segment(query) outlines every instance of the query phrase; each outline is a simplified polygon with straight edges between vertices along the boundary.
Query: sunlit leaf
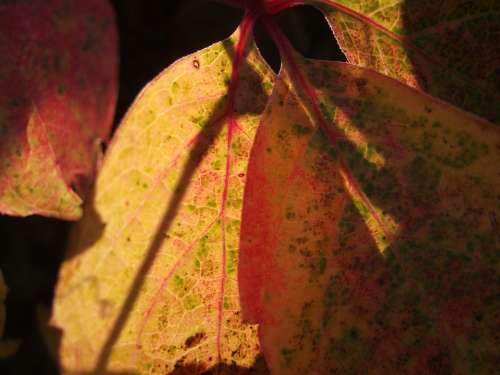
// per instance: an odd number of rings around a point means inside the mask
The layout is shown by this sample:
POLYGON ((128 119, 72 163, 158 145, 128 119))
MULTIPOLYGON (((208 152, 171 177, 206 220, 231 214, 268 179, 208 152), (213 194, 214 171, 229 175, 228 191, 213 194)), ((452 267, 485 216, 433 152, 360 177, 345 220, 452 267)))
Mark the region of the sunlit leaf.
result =
POLYGON ((500 122, 500 50, 497 46, 500 35, 500 2, 495 0, 464 1, 458 0, 439 1, 429 0, 317 0, 310 3, 318 5, 326 16, 350 63, 371 68, 401 81, 411 86, 416 87, 495 122, 500 122))
POLYGON ((77 219, 81 214, 80 206, 87 187, 94 177, 94 168, 101 139, 106 139, 110 131, 117 91, 117 46, 114 16, 108 2, 100 0, 77 1, 49 0, 17 0, 0 3, 0 212, 15 215, 39 214, 67 219, 77 219))
POLYGON ((53 321, 64 331, 60 354, 62 367, 67 371, 87 371, 98 373, 123 371, 148 374, 196 374, 215 368, 222 374, 246 373, 254 365, 253 374, 266 373, 255 362, 260 351, 255 326, 241 323, 236 274, 237 270, 239 226, 247 162, 255 131, 275 77, 250 40, 244 49, 250 28, 242 28, 229 39, 181 59, 164 71, 146 87, 129 110, 114 139, 97 180, 93 199, 73 234, 68 258, 63 264, 56 295, 53 321))
POLYGON ((341 63, 303 60, 285 49, 285 62, 257 133, 249 164, 242 219, 239 272, 239 280, 243 319, 259 324, 262 350, 273 374, 493 374, 498 370, 500 257, 500 128, 367 69, 341 63))

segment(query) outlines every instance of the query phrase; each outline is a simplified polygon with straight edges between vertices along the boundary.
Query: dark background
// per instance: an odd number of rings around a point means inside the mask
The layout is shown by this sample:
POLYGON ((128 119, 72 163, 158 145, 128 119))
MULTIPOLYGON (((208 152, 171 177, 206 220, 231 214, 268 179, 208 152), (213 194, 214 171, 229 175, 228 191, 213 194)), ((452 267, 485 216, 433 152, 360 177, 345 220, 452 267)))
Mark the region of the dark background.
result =
MULTIPOLYGON (((58 332, 47 326, 59 267, 63 258, 71 223, 39 217, 19 218, 0 216, 0 266, 9 290, 6 302, 7 313, 4 339, 17 339, 21 341, 19 349, 14 356, 0 361, 0 375, 32 375, 59 374, 53 352, 57 350, 58 332), (47 333, 52 338, 50 346, 45 344, 47 333)), ((123 115, 143 86, 162 70, 179 58, 229 36, 237 26, 242 16, 242 11, 214 1, 203 0, 112 0, 116 12, 120 41, 120 89, 115 122, 116 127, 123 115)), ((310 7, 301 6, 286 11, 278 16, 279 22, 295 47, 307 57, 346 61, 320 12, 310 7)), ((273 69, 279 70, 279 58, 276 49, 258 24, 255 35, 260 50, 273 69)))

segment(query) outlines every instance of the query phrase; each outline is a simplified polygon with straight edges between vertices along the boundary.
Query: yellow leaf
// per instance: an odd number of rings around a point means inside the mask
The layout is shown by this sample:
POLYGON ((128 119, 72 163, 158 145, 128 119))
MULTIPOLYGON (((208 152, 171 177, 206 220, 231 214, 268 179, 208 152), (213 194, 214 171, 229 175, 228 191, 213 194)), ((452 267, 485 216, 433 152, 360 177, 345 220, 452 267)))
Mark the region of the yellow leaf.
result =
POLYGON ((225 373, 237 373, 255 365, 259 352, 255 325, 241 324, 237 284, 238 236, 247 162, 254 135, 267 99, 274 75, 259 54, 251 40, 245 45, 248 29, 237 32, 228 39, 179 60, 156 77, 141 93, 125 117, 106 156, 95 186, 93 199, 86 208, 83 218, 74 231, 67 260, 63 264, 56 293, 53 322, 64 331, 60 354, 62 370, 99 373, 124 371, 145 374, 168 374, 176 369, 195 374, 216 367, 225 373), (236 81, 231 66, 238 58, 243 61, 239 66, 239 81, 234 102, 226 95, 236 81))

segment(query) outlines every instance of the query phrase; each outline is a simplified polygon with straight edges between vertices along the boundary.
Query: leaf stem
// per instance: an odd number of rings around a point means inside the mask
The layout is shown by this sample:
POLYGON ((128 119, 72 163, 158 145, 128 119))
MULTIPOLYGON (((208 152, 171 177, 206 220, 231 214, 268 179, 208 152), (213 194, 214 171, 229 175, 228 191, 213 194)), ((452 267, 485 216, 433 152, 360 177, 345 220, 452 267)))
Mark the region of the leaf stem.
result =
MULTIPOLYGON (((346 137, 342 133, 333 129, 328 123, 321 111, 319 99, 314 89, 309 83, 294 58, 295 52, 289 41, 279 28, 273 19, 267 17, 263 19, 264 25, 270 34, 277 46, 284 64, 289 68, 291 77, 295 81, 299 83, 299 88, 310 98, 315 119, 319 127, 328 138, 332 146, 336 146, 338 140, 346 137)), ((338 155, 340 166, 340 171, 346 186, 352 195, 361 201, 366 207, 387 239, 392 240, 395 238, 395 234, 388 228, 383 219, 372 204, 370 200, 364 193, 359 183, 347 166, 341 154, 338 155)))
POLYGON ((234 115, 234 111, 236 92, 239 86, 240 80, 240 66, 244 58, 244 55, 249 38, 256 20, 256 14, 252 12, 246 12, 239 26, 240 34, 238 42, 236 46, 232 63, 232 69, 228 92, 228 105, 223 117, 234 115))
POLYGON ((264 17, 262 22, 277 46, 281 56, 283 63, 289 67, 291 76, 298 84, 300 90, 304 92, 307 97, 311 100, 312 108, 315 119, 320 128, 330 140, 332 145, 335 145, 338 139, 344 138, 344 136, 330 127, 323 115, 320 108, 320 102, 314 89, 313 89, 300 69, 294 58, 295 53, 290 43, 287 38, 279 28, 275 21, 269 17, 264 17))

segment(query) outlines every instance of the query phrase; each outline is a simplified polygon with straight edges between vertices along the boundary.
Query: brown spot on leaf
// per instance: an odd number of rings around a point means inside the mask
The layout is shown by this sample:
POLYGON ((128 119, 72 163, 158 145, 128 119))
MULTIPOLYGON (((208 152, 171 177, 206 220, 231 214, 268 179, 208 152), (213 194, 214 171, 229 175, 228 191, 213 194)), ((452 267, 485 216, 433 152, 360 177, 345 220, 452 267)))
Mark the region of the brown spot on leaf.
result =
POLYGON ((199 332, 187 338, 184 345, 186 349, 187 348, 191 348, 198 345, 206 336, 207 335, 203 332, 199 332))

